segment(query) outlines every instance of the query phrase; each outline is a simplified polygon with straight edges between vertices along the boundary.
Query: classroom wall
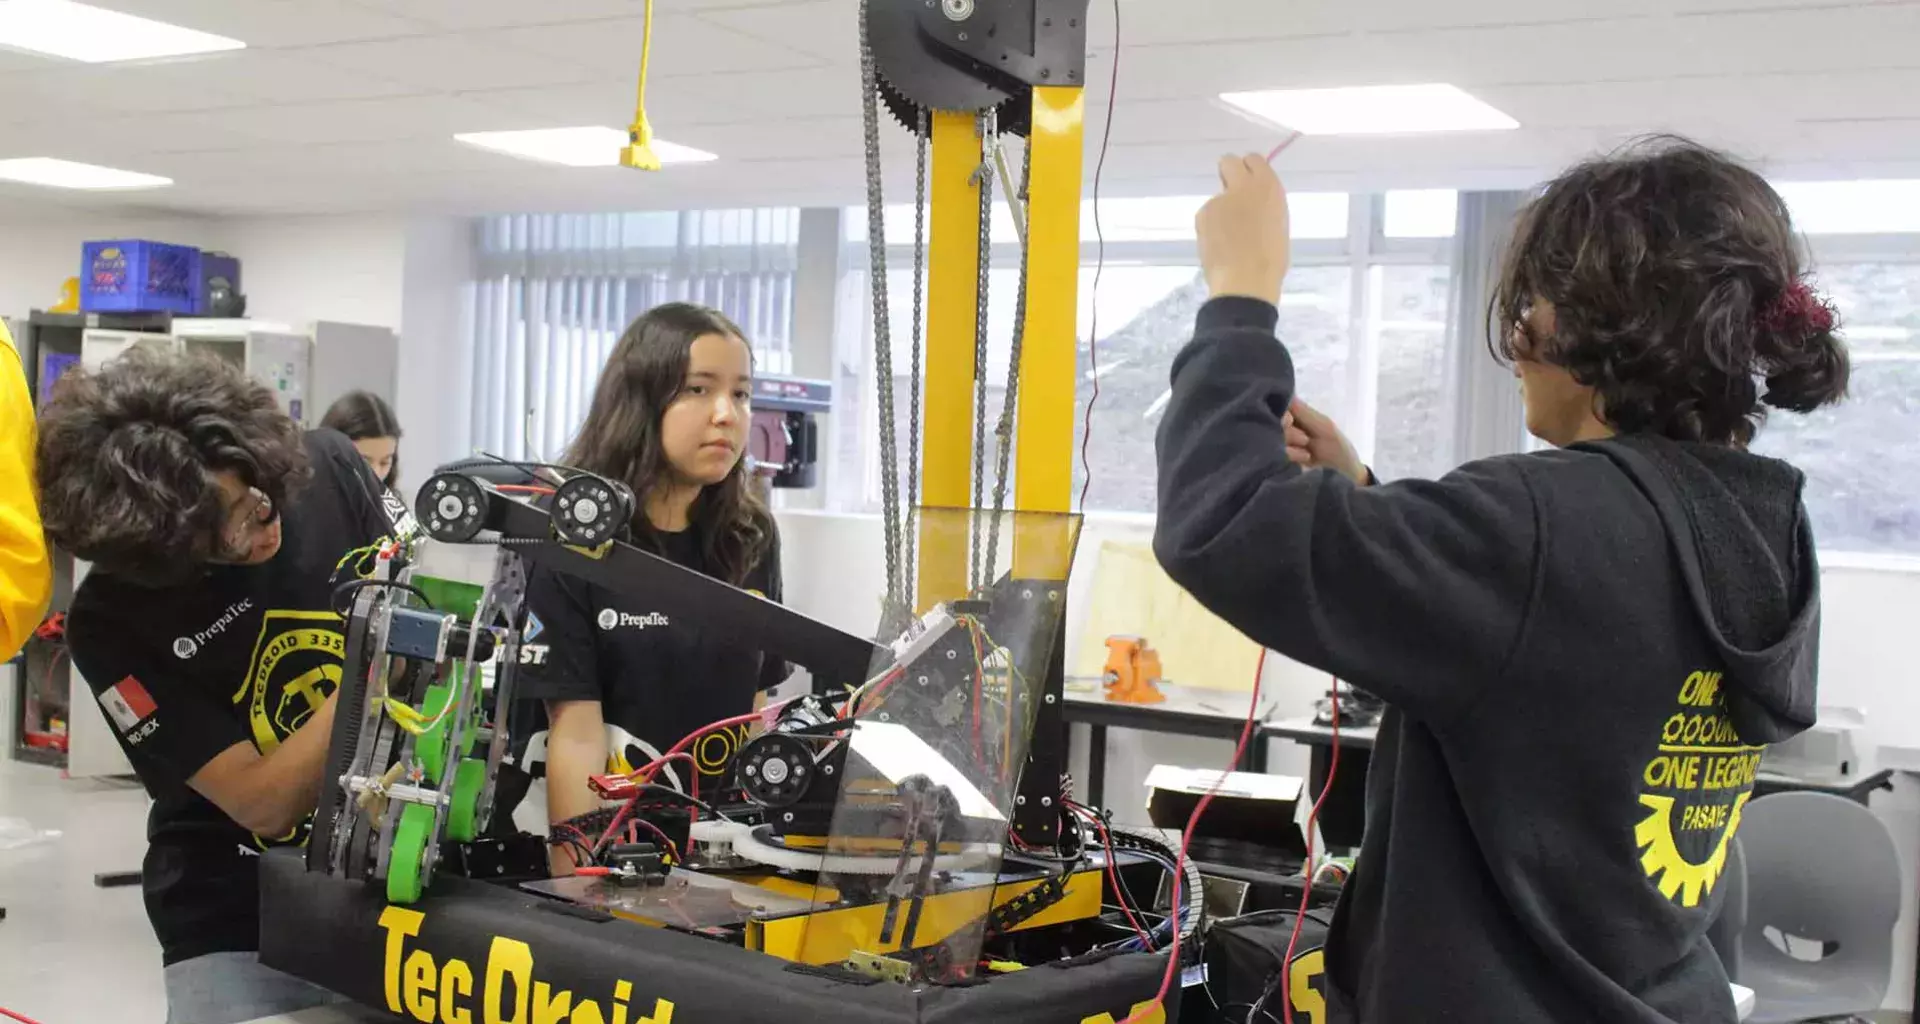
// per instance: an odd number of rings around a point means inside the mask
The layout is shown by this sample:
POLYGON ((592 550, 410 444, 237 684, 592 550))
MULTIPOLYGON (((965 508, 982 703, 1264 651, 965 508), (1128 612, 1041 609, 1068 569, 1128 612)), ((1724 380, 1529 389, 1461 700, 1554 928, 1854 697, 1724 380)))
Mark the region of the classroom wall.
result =
POLYGON ((89 240, 120 238, 143 238, 201 246, 213 246, 218 238, 218 222, 209 219, 156 217, 142 218, 85 217, 73 219, 0 223, 0 315, 23 320, 31 310, 48 308, 60 300, 62 282, 79 273, 82 243, 89 240))
MULTIPOLYGON (((1822 574, 1824 612, 1821 639, 1822 706, 1862 708, 1873 742, 1920 747, 1920 671, 1911 655, 1911 634, 1920 603, 1920 562, 1899 566, 1829 558, 1822 574)), ((870 636, 876 623, 885 581, 880 518, 786 510, 780 512, 787 604, 842 629, 870 636)), ((1193 767, 1224 767, 1232 753, 1231 743, 1110 728, 1108 735, 1106 798, 1119 824, 1146 824, 1144 779, 1153 765, 1164 762, 1193 767)), ((1896 963, 1886 1007, 1903 1010, 1913 1005, 1916 905, 1920 875, 1920 784, 1904 776, 1897 779, 1895 792, 1875 795, 1872 805, 1895 837, 1909 882, 1896 935, 1896 963)), ((1077 646, 1093 570, 1091 555, 1105 539, 1148 540, 1152 529, 1146 517, 1092 517, 1087 521, 1069 588, 1068 651, 1077 646)), ((1280 715, 1305 715, 1327 688, 1327 677, 1276 655, 1269 657, 1262 688, 1278 696, 1280 715)), ((1270 749, 1270 771, 1304 775, 1307 756, 1295 743, 1277 742, 1270 749)), ((1078 780, 1086 778, 1086 729, 1074 729, 1071 769, 1078 780)), ((1222 700, 1244 700, 1237 693, 1222 700)))
POLYGON ((146 238, 229 252, 241 258, 249 318, 284 323, 302 330, 318 319, 392 328, 399 337, 399 384, 395 410, 405 428, 409 465, 424 469, 460 456, 470 415, 466 329, 473 270, 473 231, 466 218, 282 217, 225 219, 204 218, 80 219, 0 224, 0 315, 24 318, 29 311, 56 303, 61 282, 77 273, 81 243, 100 238, 146 238))

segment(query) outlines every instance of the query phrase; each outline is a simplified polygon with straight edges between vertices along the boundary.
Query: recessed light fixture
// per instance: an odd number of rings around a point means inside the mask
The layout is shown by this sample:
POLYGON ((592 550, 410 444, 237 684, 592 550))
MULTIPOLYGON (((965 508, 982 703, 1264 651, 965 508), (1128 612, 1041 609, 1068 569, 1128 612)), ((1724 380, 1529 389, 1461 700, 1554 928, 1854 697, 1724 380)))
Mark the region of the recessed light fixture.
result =
MULTIPOLYGON (((622 149, 628 144, 629 133, 611 128, 593 126, 549 129, 464 133, 453 136, 460 142, 522 158, 577 167, 616 166, 622 149)), ((656 139, 650 145, 663 164, 708 162, 719 158, 714 154, 656 139)))
POLYGON ((0 179, 43 186, 87 190, 124 190, 154 188, 173 185, 171 178, 52 158, 36 157, 0 160, 0 179))
POLYGON ((243 41, 67 0, 0 0, 0 46, 93 63, 140 60, 243 49, 243 41))
POLYGON ((1310 135, 1403 134, 1442 132, 1508 130, 1520 127, 1516 120, 1454 86, 1443 84, 1408 85, 1225 93, 1219 97, 1229 107, 1261 122, 1310 135))

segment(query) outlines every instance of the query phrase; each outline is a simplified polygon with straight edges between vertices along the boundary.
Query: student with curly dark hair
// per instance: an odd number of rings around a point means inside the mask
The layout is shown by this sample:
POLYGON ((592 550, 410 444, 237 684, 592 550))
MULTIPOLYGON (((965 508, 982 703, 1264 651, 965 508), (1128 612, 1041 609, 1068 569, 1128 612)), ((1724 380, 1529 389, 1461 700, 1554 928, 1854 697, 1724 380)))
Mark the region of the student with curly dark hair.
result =
MULTIPOLYGON (((633 490, 639 507, 630 531, 636 544, 684 566, 778 602, 782 588, 776 523, 750 483, 746 446, 751 416, 752 354, 741 329, 718 311, 680 302, 650 309, 626 329, 601 374, 585 420, 563 463, 625 483, 633 490)), ((511 729, 519 764, 546 778, 549 821, 564 822, 599 806, 586 781, 590 775, 640 768, 696 728, 750 711, 763 693, 784 681, 786 663, 674 619, 661 610, 562 574, 537 570, 528 583, 528 606, 541 631, 524 649, 523 704, 511 729)), ((746 732, 745 727, 714 732, 692 748, 692 769, 709 795, 731 780, 733 755, 746 732)), ((685 765, 669 765, 661 777, 687 785, 690 773, 685 765)), ((570 853, 556 848, 555 869, 571 871, 570 853)))
POLYGON ((37 470, 46 532, 52 541, 93 566, 75 594, 66 622, 69 653, 153 800, 142 878, 148 914, 162 948, 170 1021, 186 1024, 242 1022, 331 1000, 327 993, 258 965, 258 853, 269 846, 304 842, 323 773, 343 655, 342 622, 333 609, 332 578, 343 555, 393 533, 365 463, 344 436, 325 429, 302 434, 269 389, 216 359, 137 347, 95 372, 75 371, 64 377, 41 415, 37 470))
POLYGON ((1438 480, 1378 484, 1328 418, 1297 401, 1293 362, 1272 331, 1289 249, 1284 189, 1260 157, 1222 161, 1223 192, 1198 217, 1201 257, 1213 295, 1172 372, 1172 395, 1158 439, 1160 507, 1154 549, 1173 579, 1258 642, 1386 698, 1389 706, 1371 763, 1365 839, 1326 944, 1327 997, 1336 1021, 1733 1022, 1727 977, 1705 936, 1720 901, 1719 882, 1764 746, 1801 732, 1815 720, 1818 567, 1798 470, 1745 450, 1769 407, 1805 412, 1843 397, 1849 368, 1831 310, 1810 290, 1783 201, 1755 172, 1683 140, 1661 139, 1577 166, 1552 183, 1520 218, 1493 304, 1500 328, 1494 346, 1520 377, 1529 429, 1557 450, 1476 461, 1438 480))

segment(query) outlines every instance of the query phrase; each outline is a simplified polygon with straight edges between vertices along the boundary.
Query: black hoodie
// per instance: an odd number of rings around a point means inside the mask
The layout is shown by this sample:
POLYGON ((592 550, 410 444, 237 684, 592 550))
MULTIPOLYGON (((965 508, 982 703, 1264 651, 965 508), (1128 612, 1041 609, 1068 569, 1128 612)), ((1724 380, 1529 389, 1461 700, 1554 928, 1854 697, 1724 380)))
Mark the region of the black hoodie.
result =
POLYGON ((1381 696, 1390 704, 1371 765, 1366 837, 1327 944, 1333 1019, 1380 1023, 1452 1021, 1718 1024, 1735 1020, 1726 975, 1704 937, 1721 895, 1718 880, 1764 745, 1796 734, 1814 721, 1818 574, 1797 471, 1782 463, 1718 447, 1633 437, 1471 463, 1441 479, 1360 488, 1336 472, 1304 472, 1287 461, 1281 419, 1296 391, 1290 356, 1274 336, 1275 308, 1251 299, 1216 299, 1200 311, 1195 340, 1174 361, 1171 398, 1158 436, 1159 514, 1154 546, 1161 565, 1202 603, 1261 644, 1381 696))

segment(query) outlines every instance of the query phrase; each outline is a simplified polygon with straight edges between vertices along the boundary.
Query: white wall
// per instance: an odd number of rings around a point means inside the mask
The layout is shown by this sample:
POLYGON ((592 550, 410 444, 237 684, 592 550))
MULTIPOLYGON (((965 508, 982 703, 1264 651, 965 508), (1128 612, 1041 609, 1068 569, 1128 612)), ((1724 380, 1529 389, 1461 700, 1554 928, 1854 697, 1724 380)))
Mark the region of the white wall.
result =
POLYGON ((82 243, 94 240, 139 238, 200 246, 213 246, 219 237, 217 221, 185 218, 129 218, 91 217, 71 220, 0 223, 0 315, 23 320, 32 309, 46 309, 60 301, 62 282, 79 274, 82 243))
MULTIPOLYGON (((1821 704, 1865 709, 1873 742, 1920 747, 1920 675, 1912 650, 1912 631, 1920 616, 1920 567, 1870 567, 1830 558, 1822 573, 1821 704)), ((788 605, 850 632, 870 636, 876 624, 884 581, 881 522, 877 517, 782 510, 783 567, 788 605)), ((1229 742, 1109 729, 1105 797, 1120 824, 1146 824, 1144 779, 1156 762, 1199 767, 1225 766, 1233 750, 1229 742)), ((1872 806, 1895 836, 1909 883, 1897 932, 1896 963, 1887 1007, 1905 1009, 1913 1004, 1914 937, 1920 874, 1920 783, 1903 776, 1894 792, 1875 795, 1872 806)), ((1143 517, 1093 517, 1084 531, 1069 588, 1068 651, 1077 647, 1093 573, 1092 555, 1105 539, 1148 540, 1152 527, 1143 517)), ((1326 690, 1328 678, 1277 656, 1269 657, 1262 690, 1276 695, 1281 715, 1304 715, 1326 690)), ((1304 775, 1306 752, 1292 743, 1277 742, 1270 751, 1270 771, 1304 775)), ((1074 729, 1071 769, 1077 779, 1086 779, 1086 729, 1074 729)))
POLYGON ((405 227, 399 319, 395 322, 400 337, 399 382, 395 410, 406 433, 403 443, 408 462, 407 480, 417 486, 432 468, 464 455, 471 415, 472 373, 470 326, 475 234, 470 220, 462 218, 432 218, 411 220, 405 227))
MULTIPOLYGON (((0 224, 0 314, 23 318, 31 309, 51 307, 59 298, 61 282, 77 273, 82 242, 106 238, 144 238, 224 251, 241 258, 249 318, 286 323, 300 330, 318 319, 393 328, 400 337, 397 412, 405 429, 409 464, 422 470, 459 456, 470 414, 466 323, 473 266, 471 222, 461 218, 287 217, 227 219, 96 219, 0 224)), ((314 396, 319 403, 334 396, 314 396)))
POLYGON ((237 256, 242 261, 242 289, 248 296, 248 317, 283 322, 299 327, 321 319, 398 328, 402 317, 405 225, 392 218, 293 217, 236 219, 215 222, 214 242, 200 244, 237 256))

